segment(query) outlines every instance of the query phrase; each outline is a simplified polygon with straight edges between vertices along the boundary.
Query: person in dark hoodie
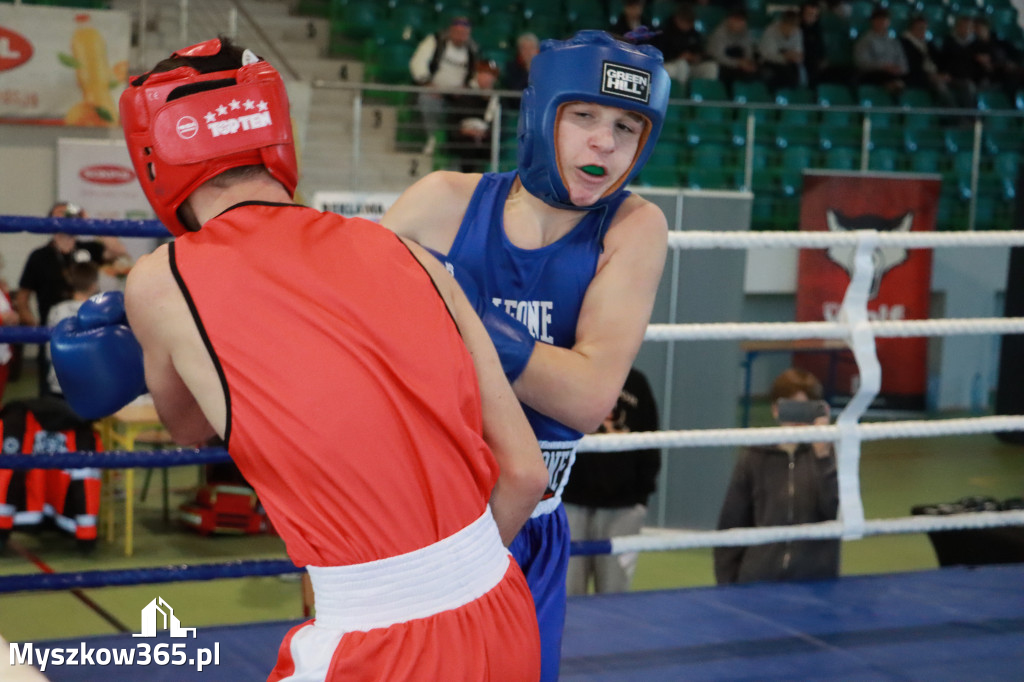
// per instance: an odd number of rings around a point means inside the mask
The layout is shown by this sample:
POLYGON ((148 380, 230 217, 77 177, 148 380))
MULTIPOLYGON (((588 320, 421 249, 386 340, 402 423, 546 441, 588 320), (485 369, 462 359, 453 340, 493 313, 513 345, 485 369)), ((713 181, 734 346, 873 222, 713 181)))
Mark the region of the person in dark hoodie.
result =
MULTIPOLYGON (((791 525, 835 520, 838 507, 838 490, 835 452, 830 442, 785 443, 747 448, 736 463, 719 518, 718 529, 791 525)), ((840 548, 839 540, 807 540, 732 547, 715 547, 714 552, 714 568, 717 584, 769 581, 833 579, 838 577, 840 548)), ((790 368, 781 373, 774 382, 770 393, 773 417, 784 427, 810 423, 824 426, 829 420, 827 404, 821 402, 822 386, 815 376, 804 370, 790 368), (823 413, 813 419, 786 415, 786 407, 802 408, 808 405, 782 404, 785 400, 820 404, 823 413)))

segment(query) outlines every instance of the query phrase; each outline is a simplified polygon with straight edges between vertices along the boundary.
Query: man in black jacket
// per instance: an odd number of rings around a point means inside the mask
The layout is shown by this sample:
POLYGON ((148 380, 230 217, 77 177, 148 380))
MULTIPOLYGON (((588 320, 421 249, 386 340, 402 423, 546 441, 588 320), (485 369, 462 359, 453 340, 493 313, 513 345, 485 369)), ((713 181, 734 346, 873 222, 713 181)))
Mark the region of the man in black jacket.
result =
MULTIPOLYGON (((646 517, 648 496, 654 492, 661 461, 659 449, 622 452, 591 452, 578 454, 570 479, 562 493, 573 541, 594 540, 639 534, 646 517)), ((567 579, 567 591, 570 595, 586 593, 591 580, 597 593, 628 591, 636 565, 637 554, 628 554, 576 557, 570 558, 567 579)), ((658 427, 657 409, 651 389, 645 376, 634 368, 630 372, 615 407, 599 429, 599 433, 621 433, 639 431, 656 431, 658 427)))

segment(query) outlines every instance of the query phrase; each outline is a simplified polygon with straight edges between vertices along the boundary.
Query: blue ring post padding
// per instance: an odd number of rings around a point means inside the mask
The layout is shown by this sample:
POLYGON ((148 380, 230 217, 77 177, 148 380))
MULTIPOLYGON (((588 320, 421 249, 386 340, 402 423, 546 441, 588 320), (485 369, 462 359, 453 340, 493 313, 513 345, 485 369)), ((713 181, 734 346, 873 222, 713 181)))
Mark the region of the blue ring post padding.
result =
POLYGON ((48 234, 60 232, 76 235, 168 238, 172 235, 163 224, 156 220, 127 220, 35 217, 12 215, 0 215, 0 232, 26 232, 48 234))
POLYGON ((0 594, 24 591, 53 590, 64 590, 186 581, 194 581, 255 576, 268 576, 305 571, 289 560, 242 560, 233 562, 193 565, 183 565, 110 571, 102 570, 45 574, 23 574, 0 577, 0 594))
POLYGON ((10 454, 0 456, 0 469, 18 470, 41 469, 166 467, 231 461, 226 449, 214 448, 160 450, 148 451, 122 451, 94 452, 84 451, 52 453, 10 454))
POLYGON ((0 343, 45 343, 50 340, 51 328, 46 326, 0 326, 0 343))
POLYGON ((573 556, 586 556, 606 554, 611 554, 612 546, 611 540, 589 540, 587 541, 575 541, 570 543, 570 554, 573 556))

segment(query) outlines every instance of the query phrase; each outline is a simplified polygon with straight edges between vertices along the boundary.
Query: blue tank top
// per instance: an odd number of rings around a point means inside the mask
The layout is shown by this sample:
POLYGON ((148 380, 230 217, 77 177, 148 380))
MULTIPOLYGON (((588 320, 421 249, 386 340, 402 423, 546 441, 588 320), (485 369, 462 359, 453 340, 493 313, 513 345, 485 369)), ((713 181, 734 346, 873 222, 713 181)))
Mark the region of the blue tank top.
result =
MULTIPOLYGON (((523 249, 512 244, 506 236, 503 220, 504 205, 516 178, 516 171, 484 174, 474 192, 448 256, 454 266, 464 268, 478 284, 482 295, 527 326, 532 336, 542 342, 568 349, 575 344, 577 322, 585 293, 594 276, 608 225, 628 193, 624 192, 607 205, 591 211, 567 234, 555 242, 537 249, 523 249)), ((534 516, 557 509, 575 457, 575 450, 582 433, 523 405, 527 417, 540 443, 549 471, 549 487, 534 516)))

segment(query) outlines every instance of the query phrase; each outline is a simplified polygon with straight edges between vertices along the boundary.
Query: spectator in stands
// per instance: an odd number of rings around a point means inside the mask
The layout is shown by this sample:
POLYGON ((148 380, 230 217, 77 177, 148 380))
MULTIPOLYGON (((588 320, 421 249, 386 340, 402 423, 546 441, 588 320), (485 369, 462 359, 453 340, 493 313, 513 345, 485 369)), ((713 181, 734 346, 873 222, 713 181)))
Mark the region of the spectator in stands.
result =
MULTIPOLYGON (((452 19, 447 29, 427 36, 419 44, 409 62, 410 73, 415 84, 431 88, 448 89, 468 87, 475 74, 475 64, 479 57, 477 47, 471 37, 471 23, 467 17, 460 16, 452 19)), ((423 118, 428 139, 422 153, 429 154, 433 153, 444 117, 445 97, 442 93, 426 91, 419 94, 418 105, 423 118)))
POLYGON ((496 63, 490 60, 481 60, 476 63, 474 86, 469 93, 451 96, 448 105, 448 134, 447 151, 458 160, 458 168, 463 172, 479 173, 488 171, 491 154, 491 136, 492 124, 496 117, 499 104, 498 99, 491 94, 498 80, 500 73, 496 63))
POLYGON ((983 15, 973 19, 974 39, 972 51, 979 77, 979 87, 995 87, 1002 88, 1012 96, 1021 86, 1022 82, 1019 50, 1011 43, 993 34, 988 20, 983 15))
POLYGON ((685 85, 691 78, 718 79, 718 64, 707 55, 704 48, 704 36, 697 30, 694 10, 689 3, 682 3, 667 21, 663 22, 662 30, 651 39, 651 44, 659 49, 664 55, 666 69, 672 78, 685 85))
POLYGON ((646 5, 646 0, 625 0, 620 13, 610 30, 614 34, 620 37, 624 36, 628 33, 637 29, 642 26, 651 26, 651 17, 646 5))
MULTIPOLYGON (((589 453, 578 455, 563 495, 572 539, 576 541, 608 539, 614 537, 639 534, 646 519, 648 498, 654 492, 662 457, 658 448, 623 452, 589 453)), ((595 593, 623 592, 628 590, 636 567, 637 553, 615 555, 570 557, 567 579, 567 592, 571 595, 586 594, 592 579, 595 593)), ((615 406, 599 428, 598 433, 621 433, 658 430, 657 407, 648 380, 639 370, 631 369, 615 406)))
POLYGON ((801 4, 800 11, 801 35, 804 49, 804 64, 808 85, 813 88, 819 83, 829 66, 825 44, 825 38, 821 23, 821 4, 814 0, 806 0, 801 4))
POLYGON ((729 11, 724 20, 713 30, 708 39, 707 52, 719 67, 719 78, 729 87, 734 81, 741 80, 748 81, 758 78, 758 67, 755 57, 755 48, 753 36, 749 28, 747 12, 741 7, 735 7, 729 11))
POLYGON ((533 33, 527 32, 518 36, 516 43, 516 55, 508 61, 505 67, 502 85, 505 89, 520 91, 527 86, 530 65, 534 56, 539 52, 539 38, 533 33))
MULTIPOLYGON (((786 443, 748 448, 736 463, 719 517, 718 529, 790 525, 836 520, 838 505, 837 467, 834 450, 830 442, 810 443, 786 443)), ((718 547, 714 549, 714 568, 718 584, 765 581, 829 579, 838 577, 840 548, 838 539, 779 542, 752 546, 718 547)), ((773 418, 783 426, 824 425, 829 423, 828 406, 821 402, 822 386, 815 376, 804 370, 790 368, 781 373, 773 383, 770 394, 773 418), (799 408, 810 407, 812 400, 825 414, 799 408)))
POLYGON ((804 65, 804 53, 800 17, 796 11, 786 10, 764 29, 758 44, 758 50, 763 77, 770 89, 774 91, 780 88, 793 88, 805 84, 807 80, 804 65))
POLYGON ((943 39, 939 54, 939 67, 950 76, 949 85, 956 103, 961 107, 974 108, 976 104, 978 72, 973 52, 974 31, 972 18, 965 14, 956 16, 951 32, 943 39))
POLYGON ((899 41, 890 35, 890 14, 885 8, 879 7, 872 12, 868 29, 857 40, 854 46, 854 64, 857 70, 858 83, 881 85, 894 96, 902 92, 906 86, 904 79, 908 71, 907 58, 899 41))
POLYGON ((928 39, 928 28, 927 19, 922 15, 916 15, 911 18, 907 27, 899 38, 908 64, 908 71, 905 78, 907 87, 928 90, 940 105, 950 107, 956 105, 949 87, 949 75, 938 68, 938 50, 934 43, 928 39))
MULTIPOLYGON (((121 241, 115 237, 104 237, 94 240, 81 240, 70 234, 58 232, 43 246, 31 252, 25 264, 14 300, 14 306, 23 325, 33 326, 45 323, 50 309, 56 303, 69 297, 71 292, 66 277, 66 270, 72 263, 90 261, 100 266, 127 256, 127 251, 121 241), (32 299, 34 295, 38 318, 32 309, 32 299)), ((48 213, 49 217, 86 219, 86 212, 77 205, 62 201, 53 205, 48 213)), ((44 345, 40 345, 37 356, 39 395, 46 395, 49 391, 47 380, 48 366, 44 345)))

